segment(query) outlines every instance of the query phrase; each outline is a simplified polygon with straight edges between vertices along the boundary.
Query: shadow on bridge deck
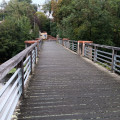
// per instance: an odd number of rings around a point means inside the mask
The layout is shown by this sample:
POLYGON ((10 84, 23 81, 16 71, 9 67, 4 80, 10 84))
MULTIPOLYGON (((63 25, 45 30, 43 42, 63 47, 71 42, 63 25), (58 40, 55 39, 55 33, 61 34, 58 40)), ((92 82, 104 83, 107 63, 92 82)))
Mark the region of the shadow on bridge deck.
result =
POLYGON ((93 65, 86 61, 82 58, 70 52, 54 42, 44 42, 42 50, 34 75, 31 80, 29 84, 29 88, 27 90, 26 98, 22 102, 20 109, 20 113, 17 120, 120 120, 120 81, 116 78, 97 68, 93 65))

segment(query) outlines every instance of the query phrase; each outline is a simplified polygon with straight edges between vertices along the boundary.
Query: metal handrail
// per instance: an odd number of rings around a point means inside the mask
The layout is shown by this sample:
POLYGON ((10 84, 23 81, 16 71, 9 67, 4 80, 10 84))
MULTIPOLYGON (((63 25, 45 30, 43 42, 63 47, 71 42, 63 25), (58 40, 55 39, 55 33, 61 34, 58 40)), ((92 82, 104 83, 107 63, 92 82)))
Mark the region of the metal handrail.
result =
POLYGON ((109 49, 114 49, 119 51, 120 49, 119 47, 110 46, 97 44, 91 43, 85 43, 86 45, 99 47, 109 49))
POLYGON ((73 51, 76 52, 77 52, 78 42, 74 40, 62 40, 60 37, 58 40, 58 43, 73 51))
POLYGON ((35 43, 18 54, 6 62, 1 65, 0 66, 0 80, 2 81, 3 78, 8 74, 11 69, 16 68, 16 69, 15 73, 11 76, 4 86, 0 89, 0 120, 10 120, 18 102, 22 94, 23 98, 24 96, 24 88, 29 77, 33 70, 34 65, 36 64, 36 60, 38 55, 38 51, 40 50, 42 44, 42 39, 37 42, 39 43, 35 43))
POLYGON ((97 62, 104 65, 109 67, 109 70, 112 70, 110 71, 120 73, 120 54, 118 53, 120 50, 120 48, 118 47, 103 45, 96 44, 90 43, 86 43, 85 45, 85 54, 84 56, 88 58, 92 58, 90 59, 93 60, 95 62, 97 62), (86 53, 87 53, 89 48, 91 48, 93 50, 94 48, 94 52, 90 52, 92 53, 88 55, 86 53))
POLYGON ((77 54, 84 56, 90 59, 95 62, 97 62, 103 65, 104 66, 105 66, 109 67, 109 71, 111 69, 112 72, 115 72, 120 73, 120 54, 117 53, 120 52, 120 47, 116 47, 112 46, 102 45, 91 43, 79 43, 78 45, 78 41, 72 40, 66 40, 58 39, 58 42, 67 48, 75 52, 77 52, 77 54))

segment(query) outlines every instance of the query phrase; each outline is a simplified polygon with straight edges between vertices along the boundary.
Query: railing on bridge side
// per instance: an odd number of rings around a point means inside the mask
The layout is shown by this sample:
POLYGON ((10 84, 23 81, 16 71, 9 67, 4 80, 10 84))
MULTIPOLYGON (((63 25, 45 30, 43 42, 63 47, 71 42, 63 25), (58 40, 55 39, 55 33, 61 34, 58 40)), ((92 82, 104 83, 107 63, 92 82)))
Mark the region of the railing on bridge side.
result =
POLYGON ((0 82, 2 81, 9 72, 11 70, 14 68, 16 69, 15 72, 9 79, 5 84, 0 90, 0 120, 10 120, 12 116, 18 102, 22 94, 24 98, 24 89, 27 81, 29 77, 32 72, 38 56, 38 53, 40 49, 42 43, 42 39, 35 43, 33 44, 15 56, 6 62, 1 65, 0 66, 0 82))
POLYGON ((96 63, 100 64, 113 72, 115 72, 120 73, 120 48, 118 47, 109 46, 96 44, 90 43, 89 42, 91 41, 86 41, 87 42, 89 43, 83 43, 86 42, 68 40, 63 40, 59 38, 58 40, 58 44, 59 43, 69 49, 77 53, 78 54, 88 58, 95 62, 98 62, 96 63))
POLYGON ((66 40, 58 39, 58 42, 62 45, 71 50, 75 52, 77 52, 78 42, 76 41, 70 40, 66 40))
POLYGON ((85 55, 88 59, 89 58, 95 62, 97 62, 108 68, 110 70, 114 72, 116 72, 120 73, 120 48, 118 47, 109 46, 96 44, 91 43, 87 44, 86 42, 85 47, 85 55))

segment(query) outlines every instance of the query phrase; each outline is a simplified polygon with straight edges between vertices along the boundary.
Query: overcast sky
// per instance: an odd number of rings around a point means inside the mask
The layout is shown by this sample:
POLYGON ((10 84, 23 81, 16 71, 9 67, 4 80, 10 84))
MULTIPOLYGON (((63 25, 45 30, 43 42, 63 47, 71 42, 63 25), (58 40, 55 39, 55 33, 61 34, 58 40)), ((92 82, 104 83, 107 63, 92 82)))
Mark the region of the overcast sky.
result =
MULTIPOLYGON (((46 2, 44 1, 48 1, 48 0, 32 0, 34 4, 44 4, 46 2)), ((4 0, 0 0, 0 4, 2 1, 4 0)), ((11 0, 5 0, 7 2, 11 0)))

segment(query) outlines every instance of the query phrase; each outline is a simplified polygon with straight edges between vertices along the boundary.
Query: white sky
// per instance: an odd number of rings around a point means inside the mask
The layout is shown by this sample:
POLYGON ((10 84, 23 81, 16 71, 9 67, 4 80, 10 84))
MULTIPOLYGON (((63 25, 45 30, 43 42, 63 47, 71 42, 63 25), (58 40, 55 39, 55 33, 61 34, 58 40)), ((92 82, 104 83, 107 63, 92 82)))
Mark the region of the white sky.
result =
MULTIPOLYGON (((32 0, 34 4, 41 4, 39 5, 46 3, 44 2, 49 0, 32 0)), ((0 4, 2 1, 4 0, 0 0, 0 4)), ((11 0, 5 0, 7 2, 11 0)))

